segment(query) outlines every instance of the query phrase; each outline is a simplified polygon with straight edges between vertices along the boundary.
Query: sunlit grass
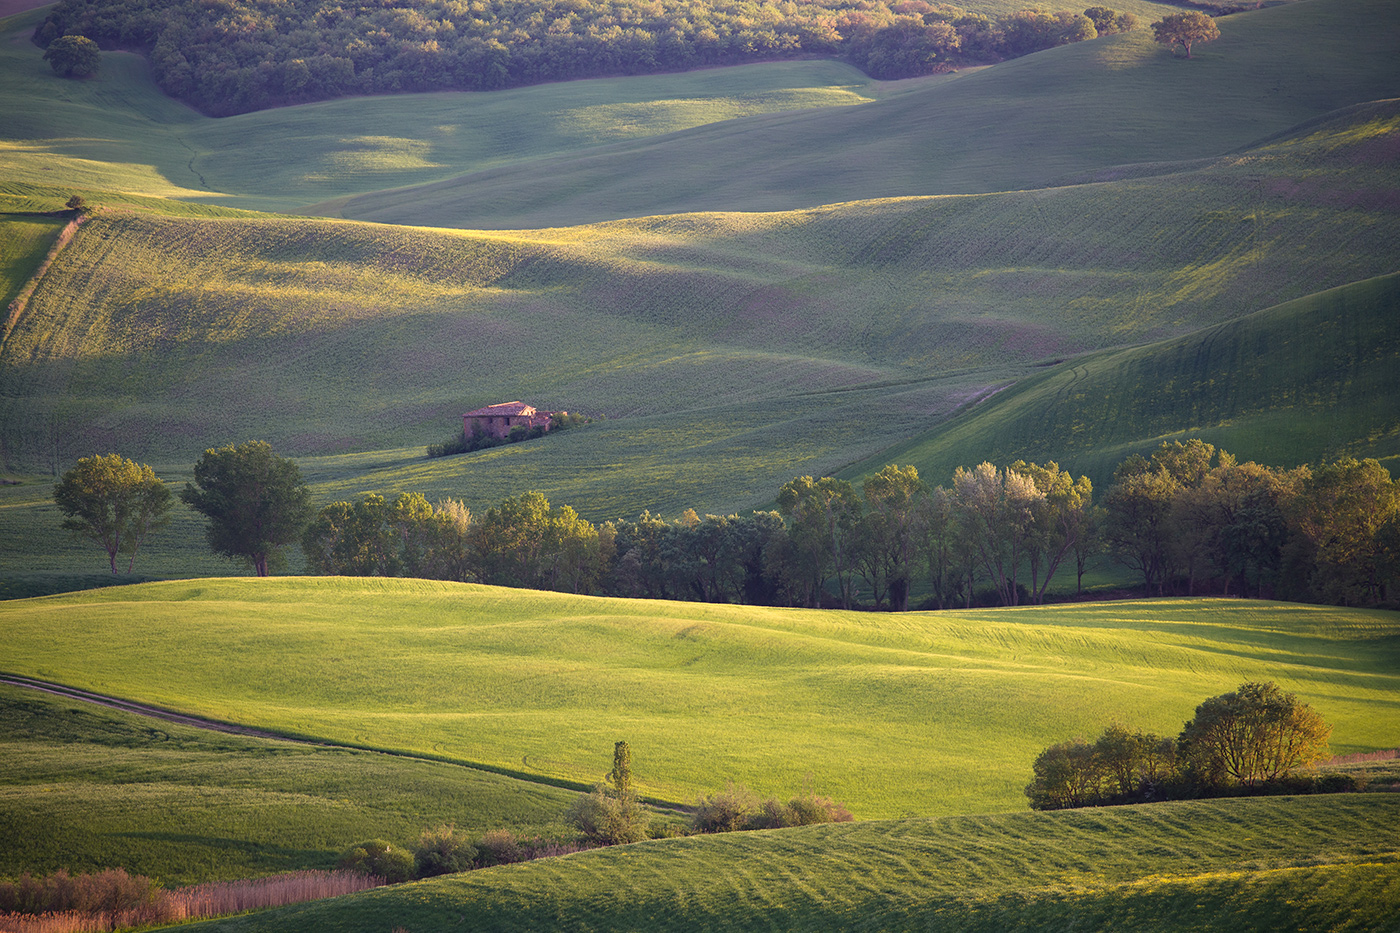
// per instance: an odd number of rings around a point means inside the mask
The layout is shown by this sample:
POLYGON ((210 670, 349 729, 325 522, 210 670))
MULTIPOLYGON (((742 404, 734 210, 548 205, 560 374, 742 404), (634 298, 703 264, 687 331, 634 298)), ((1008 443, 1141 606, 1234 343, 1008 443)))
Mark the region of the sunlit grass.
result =
POLYGON ((615 600, 396 579, 194 580, 0 604, 9 670, 233 721, 361 745, 440 755, 590 785, 606 768, 606 753, 618 739, 632 743, 639 785, 646 794, 683 803, 732 779, 776 795, 800 788, 806 776, 863 818, 1022 809, 1030 762, 1044 746, 1118 722, 1173 736, 1200 701, 1251 680, 1274 680, 1312 704, 1333 726, 1337 753, 1393 747, 1400 732, 1394 614, 1214 600, 1095 604, 1037 609, 884 615, 615 600))

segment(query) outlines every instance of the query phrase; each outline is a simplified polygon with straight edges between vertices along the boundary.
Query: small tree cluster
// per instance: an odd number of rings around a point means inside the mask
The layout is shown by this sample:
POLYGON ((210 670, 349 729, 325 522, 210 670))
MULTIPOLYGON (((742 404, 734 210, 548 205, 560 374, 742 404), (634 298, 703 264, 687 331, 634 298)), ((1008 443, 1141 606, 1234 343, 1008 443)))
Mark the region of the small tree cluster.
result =
POLYGON ((782 828, 825 823, 853 821, 854 817, 845 806, 810 791, 784 802, 775 797, 763 799, 744 785, 729 782, 724 790, 699 798, 692 820, 692 827, 696 832, 709 833, 782 828))
MULTIPOLYGON (((1303 768, 1325 757, 1330 728, 1310 706, 1271 683, 1245 683, 1235 691, 1205 700, 1175 740, 1111 725, 1092 745, 1079 738, 1048 747, 1032 763, 1033 778, 1024 791, 1034 809, 1047 810, 1259 791, 1280 785, 1285 790, 1303 789, 1298 785, 1285 782, 1303 768)), ((1351 790, 1353 785, 1341 780, 1321 789, 1351 790)))
POLYGON ((469 434, 465 429, 455 438, 442 444, 429 445, 426 450, 427 458, 435 458, 473 452, 479 450, 536 439, 546 435, 590 423, 592 419, 576 413, 556 412, 550 415, 550 425, 548 429, 542 426, 530 427, 518 425, 510 430, 506 437, 500 437, 486 432, 477 424, 469 434))

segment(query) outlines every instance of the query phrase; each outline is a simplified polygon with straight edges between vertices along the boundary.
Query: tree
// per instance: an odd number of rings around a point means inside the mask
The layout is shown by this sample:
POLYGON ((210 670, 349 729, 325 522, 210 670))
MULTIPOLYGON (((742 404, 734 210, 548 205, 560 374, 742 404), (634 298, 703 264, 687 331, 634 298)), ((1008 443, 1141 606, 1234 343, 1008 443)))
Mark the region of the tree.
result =
POLYGON ((1400 487, 1391 478, 1388 470, 1375 460, 1346 458, 1320 467, 1301 483, 1301 493, 1294 507, 1299 528, 1315 551, 1317 568, 1313 575, 1313 589, 1332 599, 1348 603, 1380 601, 1386 599, 1388 582, 1400 574, 1400 548, 1396 548, 1400 519, 1400 487))
POLYGON ((1192 56, 1191 51, 1193 44, 1208 42, 1218 38, 1220 34, 1218 27, 1212 17, 1197 11, 1188 11, 1168 15, 1159 21, 1152 23, 1155 41, 1169 47, 1175 56, 1175 46, 1182 45, 1189 60, 1192 56))
POLYGON ((1035 514, 1046 498, 1031 478, 1011 469, 1001 471, 988 461, 970 471, 958 466, 954 473, 952 491, 958 523, 964 534, 965 546, 974 552, 991 580, 1003 605, 1016 605, 1019 601, 1019 572, 1031 549, 1035 514))
POLYGON ((1045 592, 1064 558, 1081 547, 1081 541, 1090 531, 1093 509, 1093 487, 1088 477, 1081 475, 1077 481, 1052 460, 1043 466, 1018 460, 1007 470, 1029 478, 1042 496, 1032 501, 1032 526, 1029 555, 1032 602, 1042 603, 1045 592))
POLYGON ((89 77, 98 71, 101 58, 100 50, 97 44, 92 40, 80 35, 66 35, 54 39, 48 46, 43 58, 50 63, 55 72, 65 77, 89 77))
POLYGON ((119 552, 129 555, 127 573, 131 572, 138 549, 149 533, 165 526, 169 523, 170 492, 149 466, 131 461, 116 454, 79 459, 75 467, 63 475, 53 491, 54 502, 65 516, 62 527, 101 544, 107 552, 112 573, 118 574, 116 559, 119 552))
POLYGON ((850 482, 829 477, 816 480, 804 475, 785 484, 779 489, 778 510, 786 521, 789 537, 789 564, 800 600, 807 606, 819 606, 825 582, 833 575, 837 578, 843 608, 849 608, 852 600, 852 572, 856 565, 857 540, 854 532, 861 515, 861 503, 850 482))
POLYGON ((209 545, 215 553, 230 559, 249 559, 259 577, 268 575, 269 559, 279 556, 286 546, 296 541, 311 516, 310 494, 294 461, 274 455, 265 441, 250 441, 240 445, 206 450, 194 469, 194 482, 186 485, 179 498, 211 521, 206 532, 209 545))
POLYGON ((644 840, 648 837, 648 821, 646 813, 636 794, 633 784, 630 747, 626 741, 615 742, 613 767, 607 778, 607 783, 597 785, 592 793, 579 799, 570 812, 570 818, 581 831, 592 840, 607 845, 622 844, 644 840))
POLYGON ((1098 799, 1105 776, 1103 765, 1095 751, 1095 746, 1077 738, 1070 741, 1050 746, 1039 755, 1033 764, 1033 779, 1024 790, 1033 809, 1048 810, 1082 807, 1098 799))
POLYGON ((1106 35, 1127 32, 1136 27, 1137 19, 1133 14, 1099 6, 1084 9, 1083 14, 1093 22, 1098 35, 1106 35))
POLYGON ((877 607, 887 593, 890 607, 894 612, 907 610, 913 567, 922 537, 920 525, 924 515, 919 505, 929 495, 914 466, 900 467, 890 463, 876 474, 866 477, 861 486, 866 510, 860 522, 858 532, 863 540, 860 556, 864 574, 874 590, 877 607))
POLYGON ((1308 704, 1300 703, 1292 693, 1284 693, 1275 683, 1243 683, 1236 691, 1208 699, 1198 706, 1194 718, 1187 722, 1178 739, 1179 754, 1194 777, 1210 786, 1240 785, 1249 787, 1284 776, 1325 756, 1330 728, 1308 704))
POLYGON ((387 523, 388 507, 382 495, 366 493, 359 502, 339 501, 326 505, 306 528, 301 541, 309 572, 320 574, 356 576, 396 576, 401 566, 395 536, 387 523))

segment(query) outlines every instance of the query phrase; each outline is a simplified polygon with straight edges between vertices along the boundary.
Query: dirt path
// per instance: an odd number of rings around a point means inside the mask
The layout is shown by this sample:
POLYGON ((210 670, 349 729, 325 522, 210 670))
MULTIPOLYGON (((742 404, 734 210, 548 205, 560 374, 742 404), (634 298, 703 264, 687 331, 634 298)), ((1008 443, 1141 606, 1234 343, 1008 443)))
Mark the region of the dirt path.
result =
POLYGON ((0 683, 31 689, 112 709, 212 731, 333 748, 351 748, 332 743, 293 737, 254 728, 174 712, 149 705, 127 701, 61 685, 14 675, 0 675, 0 683))

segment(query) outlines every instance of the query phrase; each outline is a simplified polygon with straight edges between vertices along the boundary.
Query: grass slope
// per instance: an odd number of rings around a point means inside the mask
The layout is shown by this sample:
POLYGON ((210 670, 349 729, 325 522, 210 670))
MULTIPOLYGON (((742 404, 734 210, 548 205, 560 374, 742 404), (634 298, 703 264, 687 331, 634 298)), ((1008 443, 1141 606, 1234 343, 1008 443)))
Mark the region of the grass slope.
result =
POLYGON ((595 145, 681 130, 712 121, 792 109, 852 105, 880 95, 879 85, 852 68, 832 62, 790 62, 646 78, 582 81, 486 94, 442 93, 352 99, 217 119, 207 118, 163 95, 152 81, 144 59, 130 53, 106 52, 98 77, 80 82, 57 77, 27 37, 44 15, 43 10, 0 21, 0 96, 7 116, 0 128, 0 180, 46 186, 58 180, 79 192, 123 192, 266 210, 285 210, 354 193, 427 182, 514 161, 570 152, 595 145))
POLYGON ((918 431, 976 392, 1020 374, 1027 364, 1090 350, 1182 334, 1315 291, 1395 271, 1400 218, 1394 211, 1389 149, 1400 130, 1400 103, 1364 107, 1310 132, 1180 174, 975 197, 896 199, 785 213, 684 215, 533 232, 467 233, 288 219, 183 218, 111 211, 86 223, 46 275, 4 346, 0 438, 12 464, 47 462, 56 421, 64 460, 119 441, 128 455, 186 464, 204 447, 255 434, 296 455, 389 448, 443 439, 463 409, 508 397, 614 417, 759 407, 752 417, 787 426, 782 407, 803 394, 924 381, 935 397, 913 403, 908 421, 872 423, 851 445, 848 462, 869 454, 872 435, 918 431))
POLYGON ((1022 382, 960 418, 843 472, 853 479, 888 462, 914 463, 930 481, 946 483, 954 468, 988 460, 1002 465, 1022 458, 1038 462, 1053 459, 1106 485, 1117 465, 1131 453, 1147 453, 1162 442, 1197 437, 1271 465, 1290 466, 1350 456, 1379 458, 1393 468, 1400 446, 1400 274, 1338 288, 1168 341, 1076 359, 1022 382))
POLYGON ((463 875, 201 925, 197 929, 235 933, 305 929, 342 933, 400 928, 417 933, 462 929, 506 931, 553 929, 636 931, 713 930, 1047 931, 1069 929, 1129 929, 1143 931, 1273 931, 1283 929, 1393 932, 1400 907, 1400 799, 1393 795, 1200 802, 1069 812, 863 823, 646 843, 463 875))
POLYGON ((708 210, 785 210, 825 203, 916 194, 972 193, 1038 187, 1109 166, 1213 157, 1341 107, 1400 94, 1400 9, 1387 0, 1308 0, 1284 6, 1221 19, 1222 37, 1190 60, 1172 58, 1147 29, 1043 52, 873 104, 837 111, 784 113, 701 127, 675 135, 615 144, 597 151, 506 166, 415 189, 368 194, 334 205, 339 216, 398 223, 507 228, 582 223, 621 217, 708 210))
POLYGON ((613 741, 630 741, 642 792, 683 804, 733 778, 765 794, 794 793, 807 777, 863 818, 1023 809, 1030 762, 1045 745, 1076 735, 1093 735, 1113 720, 1172 735, 1200 701, 1250 680, 1274 680, 1309 701, 1333 727, 1333 750, 1344 753, 1394 747, 1400 731, 1400 631, 1397 614, 1216 600, 1187 600, 892 616, 605 599, 400 579, 281 579, 150 584, 0 604, 7 670, 220 719, 364 746, 423 753, 588 785, 605 773, 613 741))
POLYGON ((119 867, 173 884, 240 878, 291 870, 332 868, 341 851, 356 842, 379 837, 410 846, 423 828, 450 822, 475 835, 503 827, 524 834, 567 832, 561 818, 576 795, 568 791, 445 764, 206 732, 0 685, 0 752, 6 763, 0 783, 0 831, 9 842, 0 850, 0 878, 65 869, 77 872, 119 867))

